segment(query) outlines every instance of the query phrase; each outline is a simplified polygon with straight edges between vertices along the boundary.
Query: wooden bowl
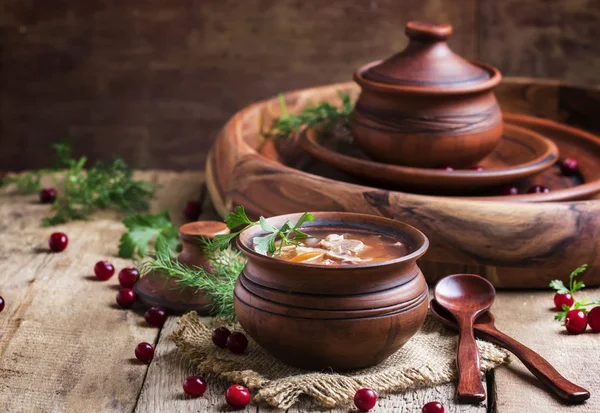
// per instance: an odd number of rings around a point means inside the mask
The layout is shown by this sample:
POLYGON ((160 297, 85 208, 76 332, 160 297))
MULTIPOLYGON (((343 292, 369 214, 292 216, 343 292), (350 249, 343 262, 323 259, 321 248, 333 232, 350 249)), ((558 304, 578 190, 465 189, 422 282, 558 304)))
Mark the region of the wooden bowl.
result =
POLYGON ((510 184, 524 178, 538 173, 552 166, 558 158, 558 148, 553 142, 539 134, 521 127, 505 124, 503 138, 493 152, 478 164, 484 167, 484 171, 466 170, 458 170, 448 171, 442 168, 432 169, 408 167, 374 162, 365 157, 353 143, 350 137, 331 133, 325 134, 315 129, 308 129, 302 132, 299 142, 302 148, 318 159, 332 166, 369 183, 413 190, 422 193, 438 194, 443 193, 464 195, 487 188, 510 184))
MULTIPOLYGON (((248 213, 256 217, 314 210, 349 211, 383 216, 414 225, 431 237, 431 247, 419 263, 429 283, 451 273, 475 273, 483 276, 500 288, 546 288, 552 279, 568 280, 568 274, 581 264, 588 263, 589 267, 582 279, 588 285, 600 285, 600 202, 594 194, 600 181, 600 169, 595 162, 597 136, 566 125, 561 130, 559 122, 575 124, 600 131, 600 88, 581 88, 538 79, 513 78, 505 81, 495 90, 500 103, 507 112, 545 117, 550 120, 536 122, 532 129, 552 139, 563 155, 578 157, 586 183, 570 188, 574 191, 584 190, 572 195, 592 200, 569 202, 535 202, 552 200, 554 193, 518 196, 515 202, 506 203, 512 198, 497 197, 480 200, 418 195, 361 185, 346 175, 306 157, 305 171, 290 167, 261 155, 259 151, 265 141, 263 134, 281 114, 278 98, 255 103, 238 112, 221 130, 209 155, 206 167, 206 182, 214 205, 223 217, 235 205, 244 205, 248 213)), ((304 106, 323 101, 339 104, 338 90, 356 97, 359 90, 353 81, 286 93, 285 98, 289 111, 298 113, 304 106)))
POLYGON ((502 136, 502 115, 493 91, 502 78, 498 69, 486 64, 468 61, 452 52, 446 42, 452 32, 451 26, 419 22, 409 22, 406 27, 409 43, 405 50, 384 61, 372 62, 358 69, 353 77, 362 90, 353 112, 351 127, 357 143, 366 154, 373 159, 384 163, 429 168, 438 168, 447 165, 458 167, 471 167, 494 150, 502 136))
MULTIPOLYGON (((329 229, 332 233, 349 232, 387 235, 407 245, 409 254, 388 261, 349 265, 323 265, 289 262, 257 253, 252 247, 254 237, 265 235, 259 225, 246 230, 237 237, 237 245, 248 261, 237 282, 234 294, 234 306, 240 324, 253 339, 276 357, 289 364, 308 369, 332 368, 338 370, 347 370, 371 366, 385 359, 413 336, 424 321, 428 306, 428 287, 415 261, 426 252, 429 242, 420 231, 402 223, 380 217, 352 213, 320 212, 313 213, 315 221, 303 224, 302 231, 329 229), (245 288, 243 280, 249 280, 255 293, 245 288)), ((301 214, 291 214, 267 219, 269 223, 278 227, 289 220, 295 223, 301 214)))

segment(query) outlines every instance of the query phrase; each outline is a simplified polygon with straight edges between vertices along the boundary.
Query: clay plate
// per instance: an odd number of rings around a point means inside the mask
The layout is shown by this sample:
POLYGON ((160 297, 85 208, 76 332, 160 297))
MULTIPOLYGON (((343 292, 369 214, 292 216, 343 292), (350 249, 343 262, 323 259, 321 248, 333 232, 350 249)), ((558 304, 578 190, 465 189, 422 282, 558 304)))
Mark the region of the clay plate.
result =
POLYGON ((314 157, 332 166, 367 182, 393 187, 410 189, 417 192, 438 194, 443 193, 467 194, 486 188, 503 186, 538 173, 552 166, 558 158, 558 148, 552 141, 533 131, 513 125, 505 124, 503 138, 492 154, 478 164, 484 167, 484 171, 466 170, 447 171, 442 168, 435 169, 400 166, 376 162, 368 159, 352 141, 349 135, 337 133, 320 133, 315 129, 307 129, 300 138, 300 145, 314 157))

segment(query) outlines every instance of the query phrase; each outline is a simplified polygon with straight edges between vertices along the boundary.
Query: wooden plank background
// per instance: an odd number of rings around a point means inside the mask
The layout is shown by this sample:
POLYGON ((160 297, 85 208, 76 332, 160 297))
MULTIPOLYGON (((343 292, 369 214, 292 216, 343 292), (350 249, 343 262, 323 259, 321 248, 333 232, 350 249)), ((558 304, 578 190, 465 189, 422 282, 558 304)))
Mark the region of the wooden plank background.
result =
POLYGON ((219 128, 235 112, 251 102, 288 90, 350 79, 353 70, 360 64, 395 53, 405 45, 404 23, 413 18, 453 23, 455 31, 451 44, 457 52, 495 64, 507 75, 551 77, 579 83, 600 83, 600 2, 596 0, 547 1, 543 0, 364 0, 332 0, 325 2, 314 0, 143 0, 4 0, 0 15, 0 170, 16 170, 49 165, 48 144, 67 137, 73 140, 77 152, 90 155, 92 159, 107 159, 116 153, 138 167, 202 169, 205 154, 219 128))

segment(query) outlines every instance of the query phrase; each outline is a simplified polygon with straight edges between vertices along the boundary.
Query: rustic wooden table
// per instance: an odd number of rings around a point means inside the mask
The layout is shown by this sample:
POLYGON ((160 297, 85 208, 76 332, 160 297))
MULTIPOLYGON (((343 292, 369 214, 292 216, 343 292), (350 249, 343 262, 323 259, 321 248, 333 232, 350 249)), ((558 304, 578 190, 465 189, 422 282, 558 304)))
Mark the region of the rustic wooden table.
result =
MULTIPOLYGON (((229 412, 224 402, 226 383, 211 381, 204 397, 189 399, 183 394, 181 384, 195 369, 180 358, 168 335, 175 327, 177 318, 172 316, 161 330, 148 327, 143 318, 143 310, 121 310, 114 301, 118 286, 116 276, 107 282, 98 282, 93 275, 93 265, 99 260, 110 259, 118 270, 130 262, 115 257, 119 238, 124 231, 118 214, 100 213, 90 221, 71 223, 54 228, 41 228, 38 221, 48 212, 48 206, 39 204, 35 195, 17 195, 2 187, 0 191, 0 294, 8 303, 0 316, 0 412, 229 412), (156 344, 155 358, 149 366, 141 364, 134 358, 133 349, 141 340, 156 344), (68 248, 62 253, 48 253, 47 237, 56 230, 67 232, 70 240, 68 248)), ((381 397, 375 412, 418 412, 427 401, 438 400, 445 404, 447 412, 479 413, 600 412, 600 335, 588 333, 578 336, 569 336, 553 318, 551 291, 522 291, 518 292, 500 292, 493 308, 498 327, 548 358, 563 375, 592 391, 592 398, 584 405, 566 406, 545 392, 517 359, 487 376, 489 402, 480 406, 459 406, 453 400, 454 388, 453 384, 396 395, 381 397)), ((163 185, 152 205, 153 212, 168 207, 175 222, 181 223, 181 210, 185 200, 196 198, 202 189, 203 175, 198 172, 143 172, 140 177, 163 185)), ((287 412, 299 413, 319 410, 317 406, 306 400, 287 412)), ((250 405, 244 412, 277 412, 277 410, 250 405)), ((600 289, 587 289, 590 296, 600 296, 600 289)), ((337 413, 355 411, 347 407, 329 411, 337 413)), ((207 207, 206 218, 214 213, 207 207)))

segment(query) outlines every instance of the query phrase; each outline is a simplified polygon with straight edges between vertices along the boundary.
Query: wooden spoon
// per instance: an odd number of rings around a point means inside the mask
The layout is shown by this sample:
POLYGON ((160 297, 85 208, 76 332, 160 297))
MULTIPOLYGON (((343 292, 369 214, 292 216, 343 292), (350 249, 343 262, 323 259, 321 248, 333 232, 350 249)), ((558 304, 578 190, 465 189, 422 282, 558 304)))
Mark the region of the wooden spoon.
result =
POLYGON ((485 400, 486 394, 481 381, 479 356, 473 329, 475 319, 490 308, 494 301, 496 293, 491 283, 478 275, 468 274, 454 274, 441 279, 434 288, 434 296, 438 304, 452 314, 459 324, 459 341, 457 359, 459 374, 459 380, 457 392, 459 402, 476 403, 485 400))
MULTIPOLYGON (((582 402, 590 398, 590 393, 585 389, 567 380, 543 358, 535 352, 519 342, 503 333, 496 328, 494 322, 494 316, 490 311, 486 311, 477 318, 474 323, 474 328, 475 332, 478 337, 497 344, 507 349, 517 356, 529 370, 532 373, 553 392, 562 399, 572 402, 582 402)), ((430 307, 433 315, 440 321, 448 326, 456 329, 458 326, 452 315, 432 299, 430 307)))

